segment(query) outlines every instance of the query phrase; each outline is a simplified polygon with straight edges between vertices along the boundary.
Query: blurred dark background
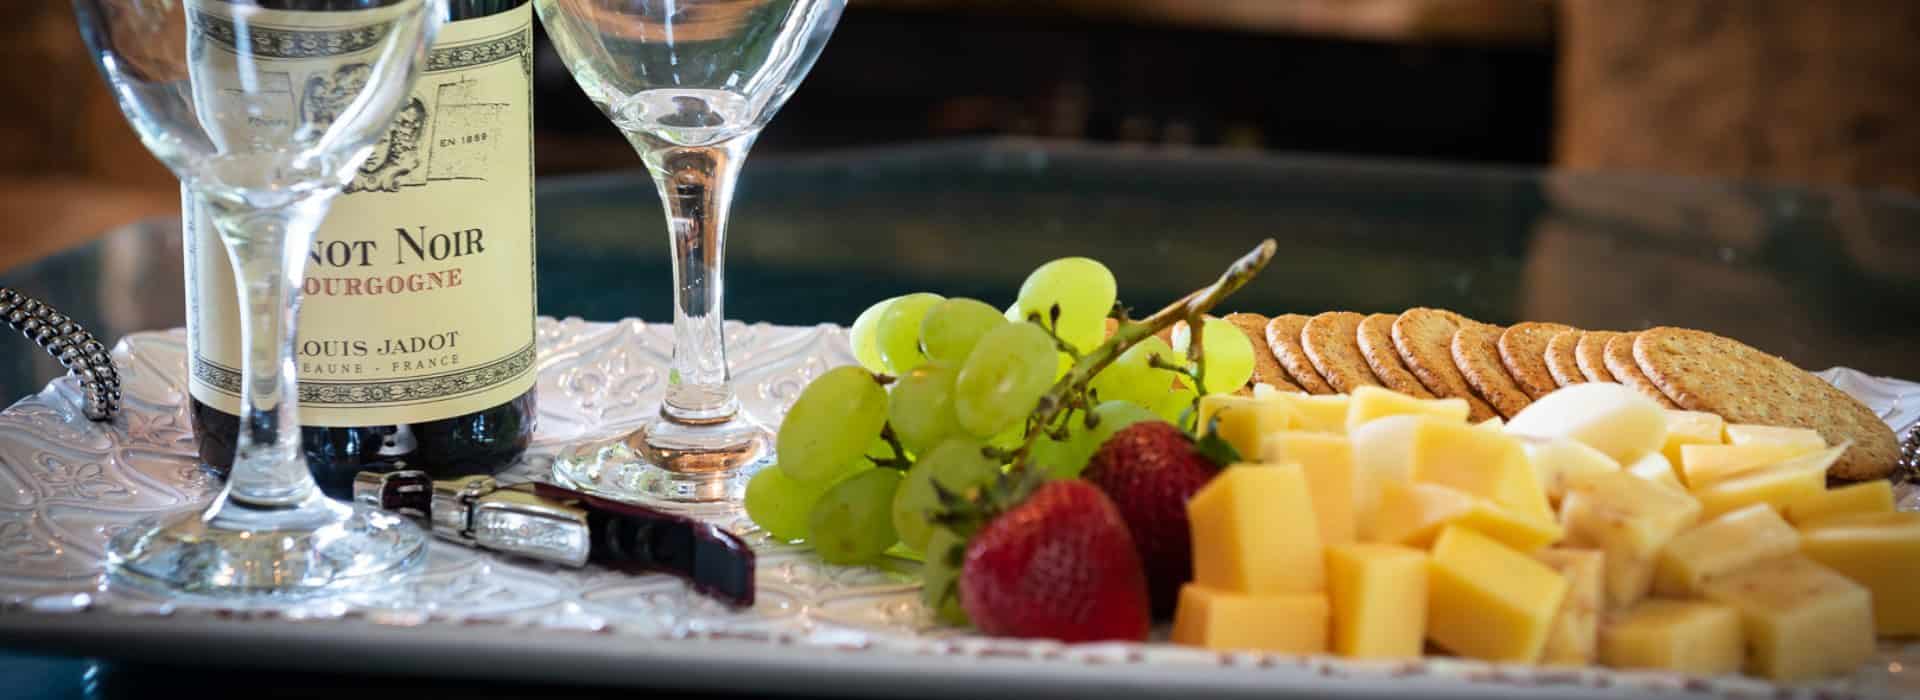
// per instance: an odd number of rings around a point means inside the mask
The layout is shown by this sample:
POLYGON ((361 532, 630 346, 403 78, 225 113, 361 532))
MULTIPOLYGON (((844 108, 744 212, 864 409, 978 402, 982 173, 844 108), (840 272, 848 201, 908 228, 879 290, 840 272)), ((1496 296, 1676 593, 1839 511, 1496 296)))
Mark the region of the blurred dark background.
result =
MULTIPOLYGON (((819 65, 758 143, 757 156, 994 135, 1116 143, 1147 149, 1222 149, 1527 166, 1657 172, 1920 192, 1920 2, 1905 0, 1012 0, 853 0, 819 65)), ((0 32, 0 89, 21 98, 0 115, 0 216, 13 225, 0 235, 0 270, 77 242, 123 222, 178 210, 174 182, 136 142, 81 48, 66 2, 18 2, 0 32)), ((537 68, 538 167, 544 175, 637 167, 637 159, 544 46, 537 68)))

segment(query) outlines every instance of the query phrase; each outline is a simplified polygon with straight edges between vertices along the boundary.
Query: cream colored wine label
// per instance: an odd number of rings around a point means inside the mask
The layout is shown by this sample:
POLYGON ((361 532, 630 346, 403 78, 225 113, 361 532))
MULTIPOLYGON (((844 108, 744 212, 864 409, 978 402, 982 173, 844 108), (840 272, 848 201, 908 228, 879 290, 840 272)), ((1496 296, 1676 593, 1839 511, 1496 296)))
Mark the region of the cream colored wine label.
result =
MULTIPOLYGON (((296 349, 302 424, 340 427, 417 423, 468 414, 510 401, 533 387, 535 294, 532 186, 532 3, 513 10, 442 26, 410 99, 342 195, 336 198, 308 255, 296 349)), ((203 212, 189 199, 185 217, 192 397, 229 413, 239 413, 241 340, 233 275, 224 247, 203 212)), ((248 26, 251 44, 265 49, 350 46, 357 34, 352 28, 248 26)), ((328 99, 327 80, 346 79, 338 66, 319 70, 308 55, 286 59, 289 74, 269 78, 287 82, 292 112, 321 107, 297 103, 328 99)), ((221 38, 217 25, 201 37, 221 38)))

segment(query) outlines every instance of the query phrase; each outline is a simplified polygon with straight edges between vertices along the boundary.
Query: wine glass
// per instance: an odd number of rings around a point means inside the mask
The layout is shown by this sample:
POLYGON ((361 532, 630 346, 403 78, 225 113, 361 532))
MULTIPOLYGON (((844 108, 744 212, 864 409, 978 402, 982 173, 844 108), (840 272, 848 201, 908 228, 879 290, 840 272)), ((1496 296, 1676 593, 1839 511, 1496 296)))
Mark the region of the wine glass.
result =
POLYGON ((416 526, 392 515, 327 499, 318 489, 302 456, 293 345, 304 269, 311 242, 331 200, 352 177, 408 97, 443 12, 440 0, 73 0, 86 45, 142 141, 203 204, 229 254, 239 289, 244 353, 239 372, 242 412, 236 459, 226 486, 204 510, 150 520, 108 541, 110 580, 163 592, 232 601, 294 599, 351 591, 389 583, 415 570, 424 558, 427 538, 416 526))
POLYGON ((607 443, 581 445, 556 459, 554 474, 562 483, 619 497, 684 502, 730 501, 739 499, 748 477, 772 459, 772 434, 744 413, 730 385, 722 322, 724 244, 731 197, 742 163, 759 132, 794 91, 821 52, 844 7, 844 0, 536 0, 535 6, 550 39, 583 91, 626 136, 650 171, 664 205, 672 253, 675 346, 659 416, 631 434, 607 443))

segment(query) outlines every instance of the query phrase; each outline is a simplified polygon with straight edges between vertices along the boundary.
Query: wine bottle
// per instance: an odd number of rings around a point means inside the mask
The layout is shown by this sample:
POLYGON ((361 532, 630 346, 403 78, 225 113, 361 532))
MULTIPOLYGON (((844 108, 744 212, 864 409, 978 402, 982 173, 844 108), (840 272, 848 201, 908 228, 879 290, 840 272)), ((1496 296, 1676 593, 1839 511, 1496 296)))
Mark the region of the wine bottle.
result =
MULTIPOLYGON (((447 16, 406 106, 330 209, 307 258, 296 357, 305 456, 322 490, 336 498, 349 497, 356 472, 415 469, 439 479, 504 471, 525 451, 535 427, 535 296, 532 182, 532 7, 528 0, 447 0, 447 16)), ((191 198, 184 202, 191 416, 201 460, 223 474, 232 464, 239 424, 240 347, 238 300, 225 248, 191 198)), ((302 108, 324 108, 327 80, 352 76, 269 76, 288 81, 289 100, 302 108)), ((375 0, 254 0, 267 9, 319 10, 353 9, 382 4, 375 0)), ((287 27, 287 46, 327 38, 310 29, 287 27)))

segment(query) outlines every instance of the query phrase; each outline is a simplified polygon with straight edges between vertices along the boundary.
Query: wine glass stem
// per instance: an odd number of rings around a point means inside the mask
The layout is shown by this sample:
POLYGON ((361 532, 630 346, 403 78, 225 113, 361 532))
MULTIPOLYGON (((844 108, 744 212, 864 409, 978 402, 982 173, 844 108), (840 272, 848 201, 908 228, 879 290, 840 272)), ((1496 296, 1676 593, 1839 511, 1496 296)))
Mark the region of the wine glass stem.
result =
POLYGON ((294 354, 301 283, 311 241, 324 215, 328 197, 312 196, 281 207, 266 209, 227 209, 211 204, 214 225, 227 246, 238 290, 243 350, 240 429, 226 499, 246 506, 263 507, 293 506, 315 497, 316 487, 303 456, 298 411, 298 388, 294 354))
POLYGON ((665 419, 688 424, 720 423, 731 419, 740 408, 731 386, 723 333, 724 253, 727 222, 737 176, 757 134, 751 133, 706 146, 679 146, 640 134, 632 138, 654 179, 664 205, 672 251, 675 341, 670 374, 661 411, 665 419))

